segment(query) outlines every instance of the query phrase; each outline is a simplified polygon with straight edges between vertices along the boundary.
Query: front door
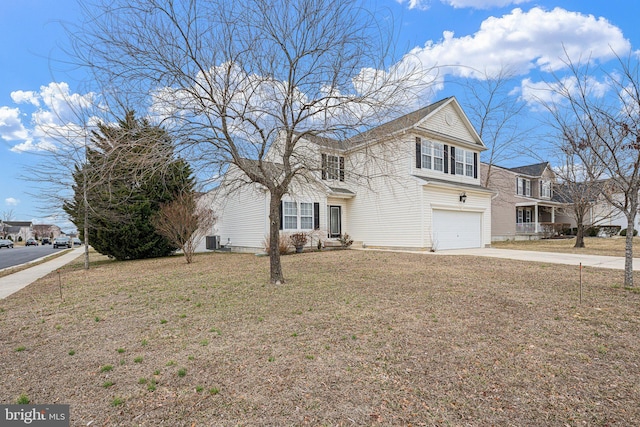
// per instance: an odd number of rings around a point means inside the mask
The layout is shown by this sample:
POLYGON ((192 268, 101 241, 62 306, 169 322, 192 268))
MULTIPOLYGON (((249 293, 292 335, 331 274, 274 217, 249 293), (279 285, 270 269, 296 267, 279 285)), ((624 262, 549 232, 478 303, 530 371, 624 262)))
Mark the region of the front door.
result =
POLYGON ((329 206, 329 237, 336 238, 341 236, 341 206, 329 206))

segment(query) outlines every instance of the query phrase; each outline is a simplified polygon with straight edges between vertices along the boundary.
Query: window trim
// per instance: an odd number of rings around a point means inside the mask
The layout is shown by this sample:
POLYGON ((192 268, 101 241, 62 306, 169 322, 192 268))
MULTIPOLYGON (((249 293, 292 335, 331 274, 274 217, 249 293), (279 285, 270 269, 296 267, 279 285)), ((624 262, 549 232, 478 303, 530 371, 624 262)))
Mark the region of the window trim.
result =
POLYGON ((444 173, 445 167, 445 144, 428 140, 423 140, 421 143, 421 168, 444 173))
POLYGON ((552 197, 552 185, 551 181, 547 180, 541 180, 540 183, 540 198, 551 199, 552 197))
POLYGON ((324 180, 339 181, 344 182, 345 172, 345 160, 344 156, 338 156, 340 155, 321 153, 322 166, 322 179, 324 180))
POLYGON ((521 196, 530 197, 531 197, 531 179, 526 178, 522 177, 517 177, 516 186, 516 194, 521 196))

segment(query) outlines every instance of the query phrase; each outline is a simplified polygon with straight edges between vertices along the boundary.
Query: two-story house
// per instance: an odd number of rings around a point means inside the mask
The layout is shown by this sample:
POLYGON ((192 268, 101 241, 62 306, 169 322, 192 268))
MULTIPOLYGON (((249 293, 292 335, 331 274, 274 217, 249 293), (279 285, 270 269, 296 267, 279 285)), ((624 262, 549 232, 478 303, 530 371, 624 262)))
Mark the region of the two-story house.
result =
POLYGON ((555 174, 548 162, 510 168, 505 168, 493 165, 482 164, 482 169, 484 174, 490 173, 487 186, 496 192, 492 202, 492 241, 538 238, 549 235, 552 231, 561 227, 556 221, 556 217, 564 204, 554 200, 554 186, 556 181, 555 174))
MULTIPOLYGON (((491 241, 491 190, 481 186, 479 155, 486 148, 454 97, 450 97, 347 139, 308 138, 304 148, 317 162, 317 168, 292 184, 281 205, 282 217, 280 227, 283 233, 302 231, 313 232, 324 240, 337 239, 341 234, 348 233, 358 245, 369 247, 404 248, 419 250, 435 250, 489 246, 491 241)), ((221 186, 207 195, 218 219, 212 234, 218 235, 222 244, 229 242, 234 250, 262 251, 269 229, 269 193, 257 185, 245 185, 232 192, 225 189, 225 183, 237 182, 230 178, 223 178, 221 186)), ((277 156, 272 156, 273 167, 277 168, 277 156)))

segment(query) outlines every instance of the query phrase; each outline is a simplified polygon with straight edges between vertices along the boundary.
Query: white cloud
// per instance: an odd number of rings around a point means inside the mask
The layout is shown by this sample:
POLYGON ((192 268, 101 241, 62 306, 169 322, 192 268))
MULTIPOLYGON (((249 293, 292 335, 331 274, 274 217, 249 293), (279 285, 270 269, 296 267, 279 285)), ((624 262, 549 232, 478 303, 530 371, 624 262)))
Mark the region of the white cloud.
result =
POLYGON ((0 107, 0 138, 10 141, 20 141, 10 149, 14 152, 41 151, 54 151, 61 144, 75 144, 78 140, 83 141, 82 137, 85 133, 83 127, 75 124, 84 120, 88 123, 93 119, 85 120, 84 116, 95 100, 95 94, 91 93, 84 94, 72 93, 67 83, 63 82, 58 83, 54 82, 40 87, 39 91, 15 91, 11 93, 12 100, 19 104, 28 104, 36 108, 27 113, 25 109, 16 108, 0 107), (28 129, 22 122, 21 116, 30 117, 28 129))
POLYGON ((395 0, 400 4, 408 3, 408 8, 410 9, 427 10, 430 8, 431 0, 395 0))
POLYGON ((481 78, 487 74, 494 74, 506 66, 522 74, 526 74, 533 69, 539 69, 543 71, 556 71, 566 67, 562 59, 568 54, 572 59, 590 57, 594 61, 605 61, 613 58, 613 51, 624 54, 631 49, 630 42, 624 38, 621 30, 610 23, 605 19, 557 8, 550 11, 535 7, 526 12, 518 8, 501 17, 491 17, 482 22, 480 29, 471 36, 455 37, 453 32, 444 32, 441 40, 437 42, 429 41, 424 46, 413 49, 411 53, 425 65, 436 64, 444 68, 444 73, 465 77, 481 78))
MULTIPOLYGON (((566 101, 566 95, 576 95, 580 89, 577 80, 575 76, 569 76, 556 81, 550 82, 539 81, 534 83, 530 78, 523 79, 519 90, 521 97, 529 106, 533 110, 539 111, 544 109, 545 105, 551 107, 559 105, 566 101)), ((587 85, 583 88, 589 96, 600 98, 604 97, 611 89, 611 84, 606 80, 600 81, 590 76, 586 81, 580 84, 587 85)))
POLYGON ((28 137, 28 132, 22 123, 20 116, 20 110, 17 108, 10 108, 3 105, 0 109, 0 138, 9 141, 13 141, 25 139, 28 137))
POLYGON ((465 8, 484 9, 488 9, 496 7, 504 7, 512 5, 517 5, 527 3, 532 0, 441 0, 442 2, 451 6, 455 8, 465 8))
POLYGON ((33 91, 25 91, 19 90, 11 93, 10 95, 13 101, 18 104, 25 103, 29 103, 37 107, 41 105, 40 104, 37 93, 33 91))
POLYGON ((10 197, 5 199, 5 204, 8 206, 17 206, 20 202, 20 200, 12 197, 10 197))

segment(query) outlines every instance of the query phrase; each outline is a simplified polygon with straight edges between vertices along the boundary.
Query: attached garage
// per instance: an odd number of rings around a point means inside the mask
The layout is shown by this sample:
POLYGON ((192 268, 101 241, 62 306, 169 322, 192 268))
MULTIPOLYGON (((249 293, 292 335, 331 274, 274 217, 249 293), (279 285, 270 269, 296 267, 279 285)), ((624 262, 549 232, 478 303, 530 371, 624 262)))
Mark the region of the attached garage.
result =
POLYGON ((438 209, 433 210, 432 226, 434 246, 437 250, 471 248, 480 248, 482 245, 482 212, 477 212, 461 211, 438 209))

